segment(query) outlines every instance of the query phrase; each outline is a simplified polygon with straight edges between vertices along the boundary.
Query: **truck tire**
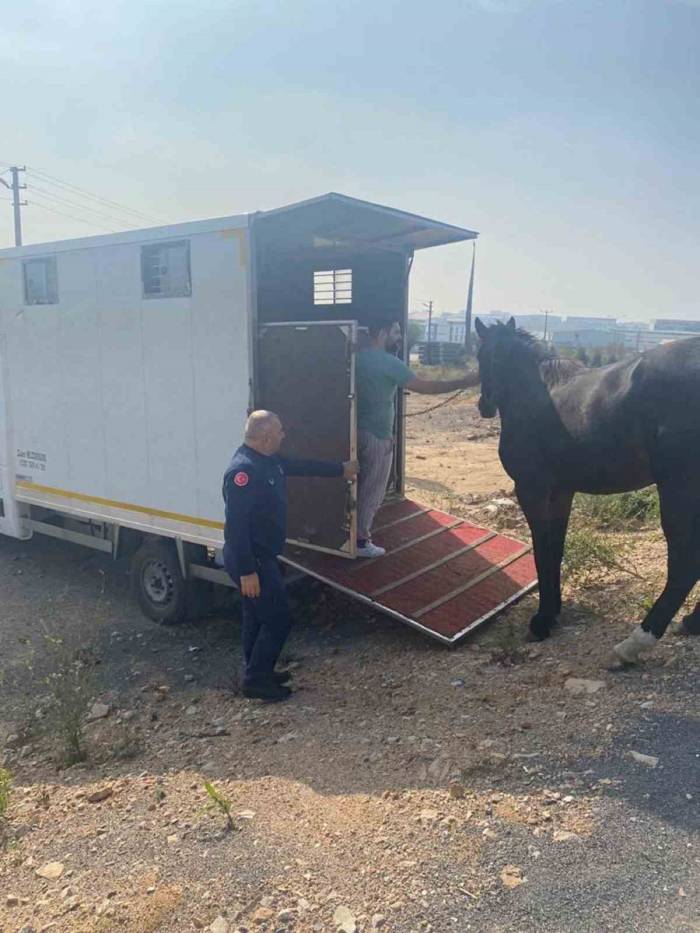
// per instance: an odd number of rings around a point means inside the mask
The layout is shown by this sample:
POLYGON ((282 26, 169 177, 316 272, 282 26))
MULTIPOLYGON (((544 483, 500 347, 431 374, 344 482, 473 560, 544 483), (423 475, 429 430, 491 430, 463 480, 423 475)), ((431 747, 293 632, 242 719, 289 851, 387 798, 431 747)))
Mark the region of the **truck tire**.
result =
POLYGON ((185 622, 189 617, 190 604, 188 583, 183 576, 174 544, 166 541, 147 541, 138 549, 133 558, 131 568, 131 580, 133 593, 142 611, 147 617, 164 625, 173 625, 185 622))

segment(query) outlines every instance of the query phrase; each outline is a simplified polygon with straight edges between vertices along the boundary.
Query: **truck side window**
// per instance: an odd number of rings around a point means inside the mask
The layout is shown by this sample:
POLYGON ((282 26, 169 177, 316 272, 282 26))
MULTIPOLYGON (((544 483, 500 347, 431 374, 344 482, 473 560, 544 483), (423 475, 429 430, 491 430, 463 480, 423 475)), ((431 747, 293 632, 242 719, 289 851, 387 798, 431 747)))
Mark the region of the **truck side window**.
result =
POLYGON ((144 298, 156 298, 187 297, 191 295, 190 252, 190 244, 188 240, 168 241, 141 247, 141 270, 144 298))
POLYGON ((57 265, 55 256, 23 260, 24 289, 25 305, 58 304, 58 294, 57 265))

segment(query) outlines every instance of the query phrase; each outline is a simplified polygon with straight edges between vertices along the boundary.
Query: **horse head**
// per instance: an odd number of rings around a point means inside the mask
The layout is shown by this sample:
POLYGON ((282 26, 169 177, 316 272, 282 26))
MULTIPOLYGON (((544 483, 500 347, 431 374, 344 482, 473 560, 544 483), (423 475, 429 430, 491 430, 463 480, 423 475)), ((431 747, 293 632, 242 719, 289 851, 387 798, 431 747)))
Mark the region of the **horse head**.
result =
POLYGON ((505 325, 499 322, 490 326, 484 325, 478 317, 475 321, 475 330, 480 339, 480 344, 477 356, 479 368, 481 391, 478 406, 481 416, 485 418, 493 418, 498 412, 503 386, 502 372, 504 363, 509 355, 513 339, 517 334, 515 320, 512 316, 505 325))

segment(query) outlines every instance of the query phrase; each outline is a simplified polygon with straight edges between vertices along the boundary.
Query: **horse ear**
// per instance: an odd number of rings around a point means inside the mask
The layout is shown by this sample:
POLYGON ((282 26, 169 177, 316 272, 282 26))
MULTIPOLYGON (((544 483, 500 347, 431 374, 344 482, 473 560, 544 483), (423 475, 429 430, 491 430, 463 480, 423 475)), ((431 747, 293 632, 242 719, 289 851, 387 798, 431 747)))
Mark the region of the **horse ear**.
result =
POLYGON ((516 329, 516 323, 515 319, 512 315, 505 326, 511 331, 515 331, 516 329))
POLYGON ((478 316, 475 320, 475 330, 477 334, 481 339, 485 338, 488 331, 488 327, 482 323, 478 316))

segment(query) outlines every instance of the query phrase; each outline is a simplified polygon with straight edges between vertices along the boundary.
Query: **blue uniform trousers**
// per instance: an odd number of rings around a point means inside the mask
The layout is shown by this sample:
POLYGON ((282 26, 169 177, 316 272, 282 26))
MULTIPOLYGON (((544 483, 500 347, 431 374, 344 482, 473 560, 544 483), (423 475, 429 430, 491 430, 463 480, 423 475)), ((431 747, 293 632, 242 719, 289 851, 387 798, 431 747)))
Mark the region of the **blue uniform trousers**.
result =
MULTIPOLYGON (((292 623, 282 572, 277 557, 257 557, 257 569, 261 590, 260 596, 256 598, 242 597, 242 635, 245 663, 245 682, 251 682, 271 675, 290 631, 292 623)), ((240 584, 240 575, 233 571, 232 576, 240 584)))

